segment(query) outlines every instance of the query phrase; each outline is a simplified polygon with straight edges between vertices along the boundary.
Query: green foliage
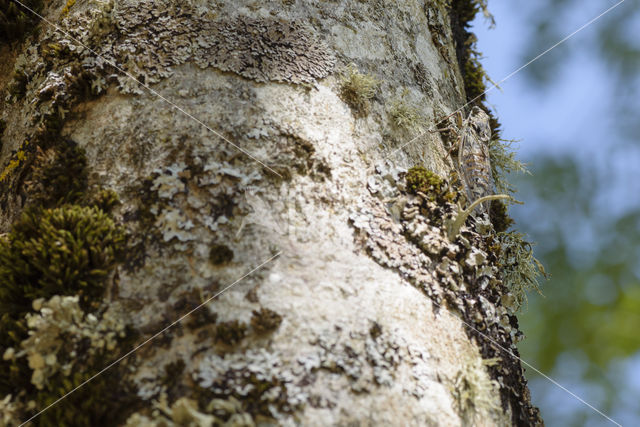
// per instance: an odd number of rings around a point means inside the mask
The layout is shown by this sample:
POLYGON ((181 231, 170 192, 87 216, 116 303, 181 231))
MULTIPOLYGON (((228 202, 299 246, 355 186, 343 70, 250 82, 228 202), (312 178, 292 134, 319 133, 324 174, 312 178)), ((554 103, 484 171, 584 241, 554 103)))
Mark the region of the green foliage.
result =
POLYGON ((0 241, 0 281, 3 285, 0 289, 0 308, 5 312, 13 313, 29 311, 32 300, 38 298, 48 298, 54 295, 80 294, 82 304, 88 305, 95 298, 103 294, 104 280, 121 255, 125 240, 125 233, 106 213, 95 207, 82 207, 75 205, 67 205, 54 209, 28 209, 14 225, 7 238, 0 241))
MULTIPOLYGON (((0 0, 0 41, 11 42, 19 39, 34 27, 38 20, 31 12, 25 10, 12 0, 0 0)), ((42 11, 43 0, 21 0, 25 5, 36 12, 42 11)))
POLYGON ((409 169, 406 175, 406 188, 409 193, 415 194, 419 192, 426 194, 433 201, 444 203, 454 203, 458 198, 458 194, 455 190, 451 189, 447 181, 432 172, 421 166, 416 166, 409 169))
POLYGON ((84 150, 71 140, 67 140, 44 152, 40 151, 36 159, 31 178, 27 185, 27 191, 31 198, 30 202, 36 206, 49 207, 59 206, 63 204, 76 203, 82 198, 87 188, 88 175, 87 170, 87 163, 84 150))
POLYGON ((342 74, 340 78, 340 96, 343 101, 349 105, 357 116, 366 116, 370 108, 370 101, 375 95, 378 89, 380 82, 373 76, 360 73, 354 64, 350 64, 342 74))
POLYGON ((116 206, 121 204, 118 194, 114 190, 108 189, 101 189, 94 195, 90 196, 88 203, 89 206, 94 206, 107 213, 112 211, 116 206))

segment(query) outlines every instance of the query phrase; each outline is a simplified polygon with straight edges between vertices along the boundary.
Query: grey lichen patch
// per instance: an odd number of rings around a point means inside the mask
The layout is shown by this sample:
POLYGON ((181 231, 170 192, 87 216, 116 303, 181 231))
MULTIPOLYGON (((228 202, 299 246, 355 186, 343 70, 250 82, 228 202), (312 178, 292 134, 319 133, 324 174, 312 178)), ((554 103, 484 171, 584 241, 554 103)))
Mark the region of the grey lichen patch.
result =
POLYGON ((197 63, 216 67, 224 71, 231 71, 257 81, 278 81, 296 83, 310 83, 327 76, 335 64, 335 59, 327 46, 321 42, 311 29, 297 22, 273 18, 254 18, 239 16, 233 19, 216 21, 211 24, 208 38, 199 38, 198 43, 201 48, 196 55, 201 58, 197 63))
MULTIPOLYGON (((457 238, 450 240, 446 233, 446 222, 455 219, 459 209, 455 203, 457 190, 444 179, 424 169, 413 169, 404 183, 404 172, 380 164, 377 169, 379 176, 370 181, 369 189, 375 197, 363 199, 351 218, 352 224, 357 231, 356 240, 377 263, 394 270, 416 287, 428 295, 436 304, 436 310, 447 307, 456 311, 459 317, 474 328, 466 331, 477 340, 482 356, 486 359, 504 356, 487 337, 513 352, 517 351, 515 344, 522 337, 514 313, 517 308, 518 296, 499 272, 503 267, 500 263, 500 245, 485 216, 469 217, 457 238), (448 197, 441 196, 450 193, 448 197)), ((489 368, 492 378, 503 377, 500 389, 503 406, 507 401, 518 402, 517 397, 523 393, 522 372, 517 360, 509 358, 496 367, 489 368)), ((468 379, 463 375, 458 381, 469 393, 468 379)), ((526 250, 519 255, 526 262, 526 250)), ((534 265, 529 262, 524 268, 534 265)))
MULTIPOLYGON (((164 0, 159 3, 150 1, 135 2, 125 1, 109 7, 105 16, 97 39, 92 26, 96 21, 96 8, 87 8, 78 12, 73 11, 63 22, 71 33, 98 50, 103 60, 86 57, 86 63, 89 67, 104 70, 101 86, 111 79, 106 71, 111 68, 104 59, 114 62, 144 84, 153 84, 172 74, 169 67, 187 62, 194 62, 203 67, 214 67, 227 72, 232 72, 252 80, 263 82, 311 83, 328 75, 334 67, 335 61, 334 55, 313 29, 299 22, 280 18, 263 18, 238 15, 224 18, 212 19, 206 9, 194 7, 174 0, 164 0)), ((128 76, 121 75, 116 77, 121 88, 126 92, 141 93, 141 88, 128 76)), ((63 39, 60 44, 68 44, 72 41, 63 39)))
POLYGON ((288 366, 282 354, 269 353, 265 350, 249 350, 244 354, 228 354, 223 357, 214 354, 206 357, 192 376, 202 389, 201 394, 205 401, 209 401, 214 398, 223 399, 235 398, 242 402, 242 412, 248 412, 255 416, 260 415, 270 417, 283 413, 290 413, 305 402, 307 395, 293 380, 297 377, 293 370, 293 366, 288 366))

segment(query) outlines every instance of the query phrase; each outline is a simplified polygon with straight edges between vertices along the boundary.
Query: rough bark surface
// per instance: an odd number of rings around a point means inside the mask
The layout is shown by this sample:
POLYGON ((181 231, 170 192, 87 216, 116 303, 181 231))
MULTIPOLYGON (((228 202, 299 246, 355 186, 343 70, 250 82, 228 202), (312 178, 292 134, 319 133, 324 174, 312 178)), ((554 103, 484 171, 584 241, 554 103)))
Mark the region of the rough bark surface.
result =
MULTIPOLYGON (((20 44, 2 46, 0 64, 13 63, 15 73, 4 73, 0 85, 6 92, 1 118, 7 125, 2 136, 0 222, 11 255, 13 228, 25 212, 38 216, 77 205, 106 212, 105 189, 120 200, 109 215, 127 238, 100 278, 105 293, 86 302, 83 291, 50 291, 10 321, 24 326, 3 355, 2 376, 14 371, 28 374, 20 389, 0 382, 0 425, 25 420, 77 384, 213 295, 235 285, 120 363, 113 371, 85 386, 34 420, 35 425, 60 425, 81 419, 89 425, 248 425, 274 423, 285 425, 526 425, 540 422, 530 403, 520 363, 460 321, 473 326, 516 353, 517 322, 490 248, 490 224, 471 218, 456 241, 447 240, 446 221, 454 217, 460 190, 444 182, 440 194, 411 193, 404 182, 407 169, 418 164, 447 179, 454 168, 440 134, 425 132, 427 126, 466 103, 465 86, 458 64, 449 8, 438 1, 259 1, 95 0, 72 4, 54 0, 44 5, 43 14, 91 50, 45 24, 20 44), (49 197, 58 184, 40 183, 53 163, 63 175, 62 146, 80 150, 86 162, 86 183, 80 196, 49 197), (375 95, 350 104, 344 86, 350 77, 373 76, 377 82, 375 95), (120 399, 109 406, 118 416, 95 412, 96 394, 120 399), (397 120, 399 106, 416 115, 410 127, 397 120), (152 93, 113 67, 114 63, 156 91, 152 93), (274 259, 236 283, 243 275, 278 253, 274 259), (84 364, 73 363, 78 354, 88 354, 84 364), (223 136, 268 167, 245 154, 219 136, 223 136)), ((91 259, 77 269, 93 265, 94 246, 87 248, 91 259)))

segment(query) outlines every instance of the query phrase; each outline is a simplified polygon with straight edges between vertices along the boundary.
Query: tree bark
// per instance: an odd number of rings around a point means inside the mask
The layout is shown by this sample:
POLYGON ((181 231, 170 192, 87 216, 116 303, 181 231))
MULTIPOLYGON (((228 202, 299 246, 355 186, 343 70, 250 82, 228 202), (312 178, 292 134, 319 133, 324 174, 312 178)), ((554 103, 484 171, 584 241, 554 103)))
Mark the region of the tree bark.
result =
MULTIPOLYGON (((40 12, 66 34, 45 23, 20 43, 2 46, 0 63, 13 63, 15 73, 0 78, 7 95, 3 105, 1 226, 7 234, 7 260, 16 255, 16 226, 26 211, 41 219, 78 205, 108 213, 127 238, 99 280, 104 292, 87 300, 84 287, 53 289, 10 319, 25 328, 5 351, 1 408, 7 426, 24 421, 81 384, 80 388, 32 420, 35 425, 247 425, 275 423, 285 425, 528 425, 542 423, 530 402, 520 363, 496 344, 516 353, 514 338, 519 334, 513 310, 503 305, 505 293, 495 256, 487 245, 492 232, 470 219, 454 242, 447 239, 445 220, 456 215, 455 206, 442 195, 458 193, 446 139, 426 129, 467 102, 458 46, 467 36, 459 6, 439 1, 206 1, 142 0, 69 2, 49 1, 40 12), (418 164, 442 177, 438 193, 410 192, 405 180, 407 170, 418 164), (83 381, 152 336, 152 340, 84 386, 83 381), (13 389, 7 385, 12 365, 30 380, 13 389), (79 196, 69 196, 79 178, 71 167, 86 161, 79 196), (112 209, 104 194, 117 195, 120 203, 112 209), (72 183, 53 180, 68 174, 72 183), (64 154, 77 147, 78 158, 64 154)), ((102 253, 90 245, 87 270, 102 253)))

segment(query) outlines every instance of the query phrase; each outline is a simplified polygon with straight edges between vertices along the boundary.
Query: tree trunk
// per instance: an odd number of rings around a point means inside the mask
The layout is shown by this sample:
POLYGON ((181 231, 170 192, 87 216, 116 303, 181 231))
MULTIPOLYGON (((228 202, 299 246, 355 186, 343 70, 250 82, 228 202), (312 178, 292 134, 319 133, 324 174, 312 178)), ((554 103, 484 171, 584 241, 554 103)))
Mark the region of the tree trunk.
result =
POLYGON ((519 361, 498 347, 515 352, 516 322, 491 244, 494 230, 473 216, 449 241, 446 228, 463 199, 454 164, 455 140, 426 130, 469 100, 468 62, 470 36, 464 27, 477 8, 475 1, 309 1, 96 0, 81 2, 54 0, 37 9, 66 35, 44 22, 23 40, 2 46, 0 63, 15 66, 0 79, 6 93, 1 115, 6 127, 2 136, 1 219, 5 235, 0 252, 0 274, 7 290, 0 293, 3 358, 0 373, 0 424, 13 425, 35 416, 34 425, 332 425, 524 425, 542 423, 531 404, 519 361), (142 342, 146 344, 92 380, 83 382, 142 342), (420 165, 437 175, 413 168, 419 187, 406 184, 407 169, 420 165))

